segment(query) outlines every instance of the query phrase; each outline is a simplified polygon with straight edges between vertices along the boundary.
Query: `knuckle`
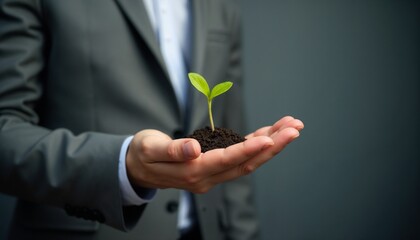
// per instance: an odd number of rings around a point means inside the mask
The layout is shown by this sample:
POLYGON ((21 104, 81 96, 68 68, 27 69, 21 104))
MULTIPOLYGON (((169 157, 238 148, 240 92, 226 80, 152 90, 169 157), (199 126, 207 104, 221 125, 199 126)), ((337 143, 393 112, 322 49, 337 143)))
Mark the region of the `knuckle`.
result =
POLYGON ((152 151, 153 147, 152 148, 152 143, 151 143, 145 139, 139 143, 139 148, 141 152, 144 156, 150 156, 152 155, 152 151))
POLYGON ((255 171, 255 167, 251 165, 244 165, 242 166, 241 166, 240 170, 240 174, 243 175, 248 175, 255 171))
POLYGON ((179 153, 177 149, 175 144, 172 142, 171 142, 168 147, 167 150, 167 155, 171 158, 177 158, 179 157, 179 153))
POLYGON ((197 184, 199 181, 199 179, 196 174, 195 174, 191 172, 186 172, 188 173, 184 174, 183 179, 185 183, 190 185, 195 184, 197 184))

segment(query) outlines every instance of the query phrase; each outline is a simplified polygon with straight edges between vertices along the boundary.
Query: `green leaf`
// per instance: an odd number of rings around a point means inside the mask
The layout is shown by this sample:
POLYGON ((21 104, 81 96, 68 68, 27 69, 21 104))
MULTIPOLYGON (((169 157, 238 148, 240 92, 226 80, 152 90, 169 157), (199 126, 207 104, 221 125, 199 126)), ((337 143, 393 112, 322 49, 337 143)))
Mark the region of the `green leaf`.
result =
POLYGON ((221 83, 218 84, 211 90, 210 99, 211 100, 217 96, 218 96, 224 93, 230 89, 232 87, 233 83, 229 81, 221 83))
POLYGON ((199 91, 205 95, 208 99, 210 96, 210 89, 208 84, 204 77, 199 74, 195 73, 189 73, 188 76, 192 85, 199 91))
POLYGON ((212 99, 224 93, 230 89, 232 87, 233 83, 228 81, 218 84, 210 91, 209 85, 208 84, 204 77, 199 74, 195 73, 189 73, 188 76, 192 85, 199 91, 204 94, 207 98, 209 116, 210 120, 211 127, 213 131, 215 130, 212 113, 212 99))

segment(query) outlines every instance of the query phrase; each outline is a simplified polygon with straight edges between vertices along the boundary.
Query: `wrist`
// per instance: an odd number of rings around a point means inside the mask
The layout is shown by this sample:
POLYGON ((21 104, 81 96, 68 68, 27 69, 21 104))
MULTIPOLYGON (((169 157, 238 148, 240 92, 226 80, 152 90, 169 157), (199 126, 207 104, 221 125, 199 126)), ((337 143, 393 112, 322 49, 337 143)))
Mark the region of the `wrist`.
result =
POLYGON ((130 143, 132 142, 133 136, 126 138, 121 148, 120 157, 119 168, 119 172, 120 186, 124 205, 140 205, 152 200, 156 193, 156 189, 147 188, 137 185, 131 173, 130 169, 137 169, 130 166, 133 165, 135 160, 130 153, 130 143))

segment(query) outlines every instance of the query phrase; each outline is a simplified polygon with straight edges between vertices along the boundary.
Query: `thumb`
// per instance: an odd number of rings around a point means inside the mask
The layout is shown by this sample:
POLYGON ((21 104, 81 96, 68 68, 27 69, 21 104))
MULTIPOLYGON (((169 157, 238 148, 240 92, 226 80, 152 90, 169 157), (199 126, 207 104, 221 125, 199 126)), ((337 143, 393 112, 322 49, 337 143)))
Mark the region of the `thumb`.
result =
POLYGON ((201 147, 197 140, 189 138, 182 138, 184 139, 179 139, 167 141, 159 146, 161 146, 156 155, 162 156, 158 158, 156 162, 182 162, 191 160, 199 157, 201 153, 201 147))

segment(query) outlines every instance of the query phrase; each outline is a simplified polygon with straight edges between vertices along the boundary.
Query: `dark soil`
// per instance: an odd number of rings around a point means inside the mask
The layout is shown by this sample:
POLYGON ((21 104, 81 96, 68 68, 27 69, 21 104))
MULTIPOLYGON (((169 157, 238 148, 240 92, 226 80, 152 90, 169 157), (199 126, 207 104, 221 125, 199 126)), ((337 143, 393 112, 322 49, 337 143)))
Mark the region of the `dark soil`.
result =
POLYGON ((215 128, 214 132, 210 127, 206 127, 201 129, 195 130, 193 134, 186 137, 197 139, 201 146, 201 150, 203 153, 210 150, 218 148, 225 148, 231 145, 245 141, 245 138, 236 133, 230 129, 222 128, 215 128))

